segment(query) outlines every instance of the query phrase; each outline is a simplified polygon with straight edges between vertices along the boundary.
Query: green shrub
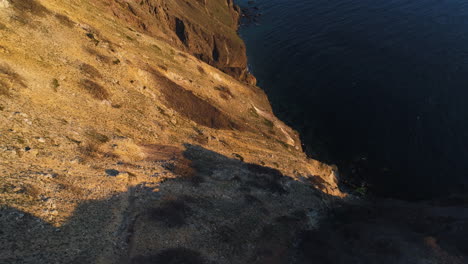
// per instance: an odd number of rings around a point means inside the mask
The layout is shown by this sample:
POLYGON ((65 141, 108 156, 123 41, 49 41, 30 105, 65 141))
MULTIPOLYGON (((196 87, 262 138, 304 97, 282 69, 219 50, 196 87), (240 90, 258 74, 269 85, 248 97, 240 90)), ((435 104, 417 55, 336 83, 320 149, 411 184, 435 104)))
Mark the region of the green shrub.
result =
POLYGON ((58 90, 59 85, 60 87, 59 81, 55 78, 54 78, 51 83, 52 89, 55 91, 53 92, 57 92, 58 90))

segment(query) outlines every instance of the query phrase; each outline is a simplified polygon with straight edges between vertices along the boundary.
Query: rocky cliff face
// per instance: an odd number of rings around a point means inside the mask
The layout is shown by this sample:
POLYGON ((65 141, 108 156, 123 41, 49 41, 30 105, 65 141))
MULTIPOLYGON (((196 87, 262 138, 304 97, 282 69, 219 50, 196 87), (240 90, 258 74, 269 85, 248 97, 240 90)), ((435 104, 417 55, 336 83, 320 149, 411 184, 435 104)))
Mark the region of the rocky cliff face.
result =
POLYGON ((210 1, 206 0, 192 1, 166 1, 156 0, 134 1, 108 1, 109 11, 116 17, 124 21, 133 27, 139 32, 163 39, 180 50, 186 51, 201 60, 242 81, 255 85, 255 78, 247 72, 247 61, 244 43, 236 33, 240 10, 234 5, 232 0, 224 1, 210 1))
POLYGON ((235 257, 237 263, 269 262, 272 257, 264 251, 274 246, 279 258, 286 258, 286 250, 300 231, 312 228, 334 195, 341 195, 336 186, 336 169, 304 156, 297 133, 274 116, 266 96, 246 71, 245 46, 236 34, 238 11, 231 1, 211 0, 190 1, 56 0, 0 0, 0 226, 0 262, 13 263, 153 263, 165 263, 180 255, 194 263, 222 262, 235 257))

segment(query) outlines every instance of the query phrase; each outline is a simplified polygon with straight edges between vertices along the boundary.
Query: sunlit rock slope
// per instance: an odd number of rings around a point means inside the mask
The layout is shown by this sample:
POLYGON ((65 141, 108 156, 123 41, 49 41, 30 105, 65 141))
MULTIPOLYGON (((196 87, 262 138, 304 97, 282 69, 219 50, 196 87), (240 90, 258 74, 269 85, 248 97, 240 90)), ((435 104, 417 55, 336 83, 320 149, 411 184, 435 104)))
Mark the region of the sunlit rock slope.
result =
POLYGON ((0 0, 0 263, 160 263, 179 255, 196 263, 274 263, 287 261, 289 248, 299 232, 313 229, 333 197, 342 195, 337 188, 335 168, 305 157, 297 133, 274 116, 266 96, 246 69, 245 46, 236 33, 239 11, 230 0, 165 1, 161 0, 0 0))

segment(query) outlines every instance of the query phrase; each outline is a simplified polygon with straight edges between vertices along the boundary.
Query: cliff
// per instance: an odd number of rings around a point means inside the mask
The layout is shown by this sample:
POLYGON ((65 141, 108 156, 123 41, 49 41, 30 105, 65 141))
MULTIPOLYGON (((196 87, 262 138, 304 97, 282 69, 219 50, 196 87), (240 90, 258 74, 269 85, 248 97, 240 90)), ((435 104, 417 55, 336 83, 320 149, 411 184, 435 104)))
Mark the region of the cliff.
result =
POLYGON ((140 0, 0 0, 0 263, 344 263, 468 263, 468 213, 466 197, 421 203, 409 203, 391 200, 366 202, 349 195, 345 200, 337 187, 336 168, 306 157, 302 151, 298 134, 275 117, 266 96, 246 70, 245 46, 236 33, 239 11, 230 0, 140 0))
POLYGON ((290 245, 300 231, 313 229, 334 196, 342 196, 337 187, 335 168, 310 159, 302 152, 298 134, 275 117, 266 96, 246 69, 245 46, 236 33, 239 11, 230 0, 165 1, 153 0, 132 1, 116 0, 85 1, 80 0, 0 0, 0 226, 0 263, 167 263, 178 256, 193 263, 222 262, 243 263, 273 263, 274 259, 284 262, 290 245))
POLYGON ((187 51, 197 58, 242 81, 255 85, 255 78, 247 72, 247 61, 244 43, 236 33, 240 12, 239 8, 234 5, 232 0, 227 0, 227 2, 202 0, 194 1, 168 1, 146 0, 138 3, 130 1, 107 1, 108 9, 114 16, 136 30, 149 36, 161 39, 183 51, 187 51))

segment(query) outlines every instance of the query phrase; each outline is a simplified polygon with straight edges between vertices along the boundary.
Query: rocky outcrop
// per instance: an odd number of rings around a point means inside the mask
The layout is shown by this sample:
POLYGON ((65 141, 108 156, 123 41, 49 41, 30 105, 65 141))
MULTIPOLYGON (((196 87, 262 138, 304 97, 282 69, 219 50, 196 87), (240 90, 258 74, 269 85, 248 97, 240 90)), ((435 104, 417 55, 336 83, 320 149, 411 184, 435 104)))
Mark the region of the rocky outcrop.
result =
POLYGON ((255 85, 256 80, 247 70, 246 48, 243 42, 236 33, 240 12, 238 7, 234 5, 232 0, 224 1, 213 0, 195 1, 173 1, 151 0, 138 1, 106 0, 110 6, 110 10, 114 16, 125 21, 136 30, 146 34, 161 38, 180 49, 188 52, 205 62, 242 81, 255 85))

